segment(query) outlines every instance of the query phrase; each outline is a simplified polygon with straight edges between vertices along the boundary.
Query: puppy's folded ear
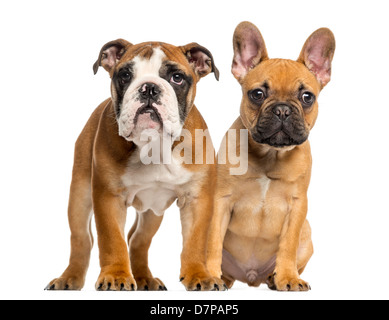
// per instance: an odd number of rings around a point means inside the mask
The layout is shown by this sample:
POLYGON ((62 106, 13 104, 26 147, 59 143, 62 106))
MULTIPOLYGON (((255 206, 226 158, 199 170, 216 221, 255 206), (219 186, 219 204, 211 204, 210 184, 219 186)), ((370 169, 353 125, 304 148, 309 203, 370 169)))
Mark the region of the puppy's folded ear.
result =
POLYGON ((104 45, 101 50, 98 58, 93 67, 94 75, 98 72, 99 67, 102 66, 107 72, 111 72, 113 68, 122 57, 127 50, 132 44, 127 41, 122 39, 118 39, 110 42, 104 45))
POLYGON ((237 26, 233 38, 234 55, 232 67, 232 73, 238 81, 242 81, 249 71, 255 67, 261 62, 269 59, 264 39, 256 26, 249 22, 243 22, 237 26))
POLYGON ((204 47, 196 43, 191 43, 180 48, 186 57, 188 61, 192 67, 195 73, 199 78, 199 79, 207 75, 212 72, 213 72, 217 80, 219 80, 219 75, 220 75, 219 71, 214 62, 214 59, 210 51, 204 47))
POLYGON ((329 29, 325 28, 321 28, 313 33, 308 39, 305 44, 297 61, 302 63, 306 65, 309 70, 314 74, 319 82, 323 88, 327 85, 331 78, 331 64, 333 59, 336 46, 335 38, 333 34, 329 29))

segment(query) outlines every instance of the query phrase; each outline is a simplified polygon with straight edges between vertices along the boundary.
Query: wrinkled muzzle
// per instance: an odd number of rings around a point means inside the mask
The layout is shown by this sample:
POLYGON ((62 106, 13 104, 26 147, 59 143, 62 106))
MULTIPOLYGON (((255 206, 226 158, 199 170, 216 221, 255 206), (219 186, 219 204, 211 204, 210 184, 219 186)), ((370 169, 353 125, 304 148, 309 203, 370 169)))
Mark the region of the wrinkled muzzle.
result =
POLYGON ((157 132, 160 135, 165 134, 174 140, 180 136, 183 125, 180 120, 179 109, 176 94, 169 83, 165 80, 161 78, 153 76, 143 77, 131 84, 124 96, 122 104, 121 111, 118 121, 119 125, 119 134, 124 138, 137 144, 143 133, 153 131, 154 136, 157 132))

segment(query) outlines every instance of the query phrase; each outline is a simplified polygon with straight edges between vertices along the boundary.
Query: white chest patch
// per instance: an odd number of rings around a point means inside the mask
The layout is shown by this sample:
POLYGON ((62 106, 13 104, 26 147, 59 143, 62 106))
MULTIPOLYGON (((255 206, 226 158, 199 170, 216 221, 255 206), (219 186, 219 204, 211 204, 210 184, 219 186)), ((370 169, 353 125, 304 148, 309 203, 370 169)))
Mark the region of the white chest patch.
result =
POLYGON ((256 180, 259 184, 260 188, 260 196, 258 200, 259 200, 257 207, 255 208, 253 212, 256 213, 257 213, 261 212, 265 204, 266 197, 269 189, 270 188, 271 180, 265 176, 262 177, 256 180))
MULTIPOLYGON (((178 196, 178 191, 179 187, 189 182, 193 174, 184 168, 173 159, 172 164, 154 164, 146 165, 137 160, 130 160, 129 168, 127 172, 122 178, 124 184, 128 190, 127 206, 134 206, 137 211, 141 213, 151 210, 157 215, 163 215, 165 211, 174 201, 178 196)), ((134 155, 131 159, 139 159, 139 155, 134 155)))
POLYGON ((261 189, 261 199, 264 200, 266 199, 266 196, 270 186, 271 180, 265 176, 261 177, 263 178, 257 179, 257 180, 260 185, 261 189))

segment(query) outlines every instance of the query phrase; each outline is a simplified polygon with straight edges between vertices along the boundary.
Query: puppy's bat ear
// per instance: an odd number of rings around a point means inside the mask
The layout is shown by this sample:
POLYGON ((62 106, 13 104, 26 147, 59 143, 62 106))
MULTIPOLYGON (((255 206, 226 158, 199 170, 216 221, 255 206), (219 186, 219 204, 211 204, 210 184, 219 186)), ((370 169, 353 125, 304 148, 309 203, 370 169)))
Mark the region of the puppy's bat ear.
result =
POLYGON ((210 51, 204 47, 196 43, 191 43, 180 48, 186 57, 196 75, 198 75, 199 79, 207 75, 212 72, 214 73, 216 79, 219 80, 220 73, 218 69, 215 64, 214 59, 210 51))
POLYGON ((261 62, 269 59, 264 39, 256 26, 249 22, 243 22, 237 26, 233 38, 234 56, 232 66, 232 73, 238 81, 242 81, 249 71, 255 67, 261 62))
POLYGON ((331 78, 331 66, 336 46, 335 38, 333 33, 329 29, 325 28, 321 28, 313 33, 308 39, 305 44, 297 61, 305 64, 308 69, 315 75, 321 86, 323 88, 327 85, 331 78))
POLYGON ((104 45, 101 50, 98 58, 93 67, 94 75, 98 72, 99 67, 102 66, 109 74, 117 63, 122 57, 127 50, 132 44, 127 41, 122 39, 118 39, 110 42, 104 45))

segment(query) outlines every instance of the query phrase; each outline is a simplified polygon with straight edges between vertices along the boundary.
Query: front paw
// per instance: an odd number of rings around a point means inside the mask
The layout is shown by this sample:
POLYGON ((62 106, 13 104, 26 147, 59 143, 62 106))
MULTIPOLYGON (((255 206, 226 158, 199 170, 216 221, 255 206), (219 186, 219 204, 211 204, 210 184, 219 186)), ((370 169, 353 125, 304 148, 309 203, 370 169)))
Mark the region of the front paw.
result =
POLYGON ((62 276, 59 278, 53 280, 49 283, 45 289, 46 290, 53 290, 51 291, 58 290, 69 290, 78 291, 82 289, 84 285, 84 278, 77 275, 72 276, 68 275, 70 276, 62 276))
POLYGON ((220 279, 212 276, 205 272, 203 273, 197 273, 192 275, 188 274, 186 275, 182 275, 180 280, 185 287, 187 291, 226 291, 227 287, 224 282, 220 279))
POLYGON ((115 272, 102 272, 99 277, 96 283, 96 290, 99 291, 136 291, 137 287, 136 282, 131 274, 123 271, 117 271, 115 272))
POLYGON ((268 287, 272 290, 283 291, 295 291, 293 292, 302 291, 307 291, 311 290, 311 288, 309 284, 296 275, 290 275, 286 274, 274 273, 268 277, 267 282, 268 287))
POLYGON ((85 280, 86 270, 84 269, 77 268, 73 266, 69 266, 62 275, 58 278, 51 281, 44 290, 72 290, 77 291, 81 290, 84 286, 85 280))
POLYGON ((167 289, 163 282, 159 279, 158 278, 146 277, 136 277, 136 281, 137 285, 139 291, 167 291, 167 289))

